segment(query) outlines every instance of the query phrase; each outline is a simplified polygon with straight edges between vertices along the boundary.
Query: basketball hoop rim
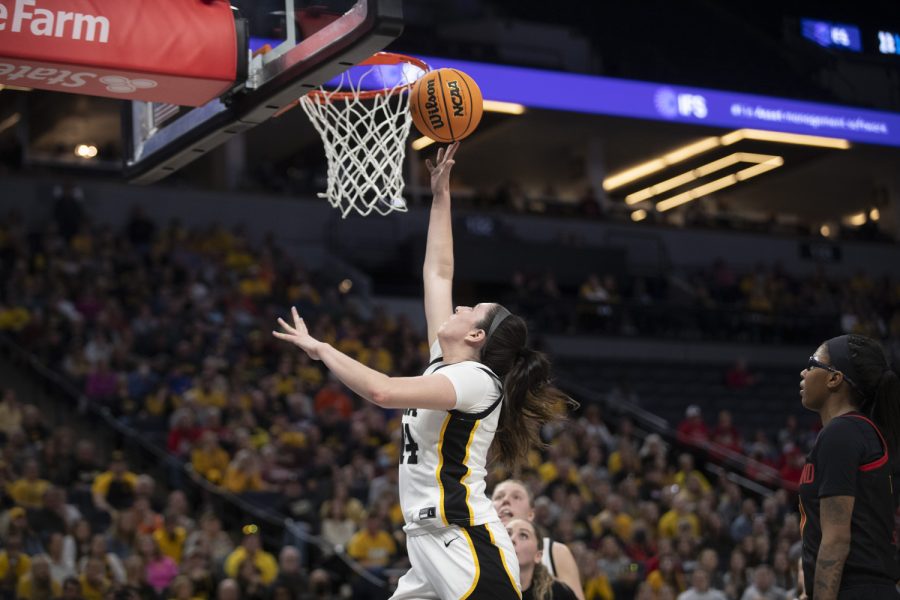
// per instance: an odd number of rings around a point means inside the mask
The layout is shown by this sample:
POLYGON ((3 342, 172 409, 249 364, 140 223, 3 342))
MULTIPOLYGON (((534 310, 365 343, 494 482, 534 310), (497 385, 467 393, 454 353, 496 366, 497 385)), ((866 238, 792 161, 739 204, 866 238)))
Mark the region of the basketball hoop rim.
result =
MULTIPOLYGON (((393 88, 387 88, 354 92, 329 92, 319 89, 308 92, 307 97, 316 102, 328 104, 335 101, 348 100, 366 100, 382 96, 398 94, 412 87, 416 83, 414 81, 407 84, 397 86, 393 88)), ((377 66, 398 65, 402 63, 409 63, 421 69, 425 73, 430 71, 429 65, 420 59, 407 55, 390 52, 378 52, 354 66, 377 66)))

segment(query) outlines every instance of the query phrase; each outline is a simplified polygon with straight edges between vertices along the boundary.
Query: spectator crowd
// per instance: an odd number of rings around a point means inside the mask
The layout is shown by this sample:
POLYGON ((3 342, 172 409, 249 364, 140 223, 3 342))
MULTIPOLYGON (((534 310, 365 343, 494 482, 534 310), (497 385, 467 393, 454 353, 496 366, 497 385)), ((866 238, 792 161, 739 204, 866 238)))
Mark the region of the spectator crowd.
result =
POLYGON ((876 279, 861 271, 848 278, 828 277, 823 268, 808 276, 792 275, 779 265, 759 265, 744 273, 718 258, 708 268, 691 271, 673 269, 660 276, 620 276, 591 273, 575 288, 560 284, 552 273, 515 272, 511 279, 506 303, 520 309, 545 330, 633 337, 662 337, 705 340, 736 340, 754 343, 803 343, 845 333, 859 333, 888 343, 894 365, 900 364, 900 350, 892 340, 900 339, 900 282, 887 277, 876 279))
MULTIPOLYGON (((0 221, 0 329, 80 389, 84 397, 168 452, 184 468, 134 473, 126 455, 97 441, 98 432, 48 425, 41 411, 7 388, 0 403, 0 508, 0 593, 6 598, 221 599, 388 596, 375 581, 393 582, 406 566, 397 484, 400 415, 365 404, 302 354, 274 344, 269 332, 284 307, 296 305, 316 335, 382 372, 404 375, 419 373, 428 359, 424 339, 407 320, 360 309, 361 300, 340 291, 336 281, 305 269, 268 238, 255 245, 240 231, 190 230, 175 222, 160 226, 136 210, 122 231, 92 224, 84 214, 58 208, 55 220, 31 231, 13 214, 0 221), (184 479, 190 477, 300 523, 323 542, 324 551, 289 538, 273 543, 252 523, 229 523, 201 496, 185 494, 184 479), (348 571, 335 557, 347 553, 362 573, 348 571)), ((799 522, 792 493, 782 488, 760 499, 726 478, 707 478, 690 453, 637 430, 630 421, 606 422, 599 406, 590 404, 564 424, 544 431, 547 450, 531 452, 525 470, 512 474, 495 465, 488 486, 515 474, 534 496, 535 522, 572 550, 581 572, 586 598, 704 598, 710 588, 731 599, 786 598, 796 586, 799 522)), ((803 448, 809 438, 788 427, 779 443, 803 448)), ((725 421, 712 436, 736 435, 725 421)), ((744 289, 735 277, 733 294, 744 289)))

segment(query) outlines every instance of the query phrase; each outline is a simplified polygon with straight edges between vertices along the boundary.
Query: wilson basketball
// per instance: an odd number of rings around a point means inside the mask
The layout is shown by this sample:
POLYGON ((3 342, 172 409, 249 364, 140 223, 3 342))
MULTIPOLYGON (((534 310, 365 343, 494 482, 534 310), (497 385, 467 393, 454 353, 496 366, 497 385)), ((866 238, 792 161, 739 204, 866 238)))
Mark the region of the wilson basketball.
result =
POLYGON ((471 77, 457 69, 443 68, 426 74, 417 81, 412 90, 410 100, 410 106, 413 122, 418 130, 424 135, 438 142, 450 142, 462 140, 468 136, 475 130, 481 119, 483 111, 483 99, 480 89, 471 77))

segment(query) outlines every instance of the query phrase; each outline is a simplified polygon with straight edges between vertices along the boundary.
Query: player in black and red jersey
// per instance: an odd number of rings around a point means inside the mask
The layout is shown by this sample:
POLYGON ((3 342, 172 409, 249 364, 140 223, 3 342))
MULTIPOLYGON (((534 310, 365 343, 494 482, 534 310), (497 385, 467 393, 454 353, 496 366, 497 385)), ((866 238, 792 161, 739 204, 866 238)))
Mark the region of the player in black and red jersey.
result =
POLYGON ((900 598, 894 583, 900 578, 894 538, 894 504, 891 463, 900 438, 900 381, 888 364, 881 346, 874 340, 858 335, 844 335, 829 340, 818 348, 801 374, 800 394, 804 407, 819 413, 823 427, 808 458, 800 482, 801 527, 803 544, 802 558, 807 597, 811 600, 892 599, 900 598))

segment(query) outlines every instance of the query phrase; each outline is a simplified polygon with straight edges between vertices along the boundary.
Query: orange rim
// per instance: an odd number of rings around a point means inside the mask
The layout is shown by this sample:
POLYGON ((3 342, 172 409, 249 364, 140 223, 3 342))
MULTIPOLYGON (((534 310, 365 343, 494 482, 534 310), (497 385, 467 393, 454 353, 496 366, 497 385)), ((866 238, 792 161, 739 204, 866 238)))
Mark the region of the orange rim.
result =
MULTIPOLYGON (((313 100, 322 103, 327 103, 337 100, 344 100, 355 99, 366 100, 381 96, 397 94, 410 88, 416 82, 414 81, 408 84, 400 85, 390 89, 370 90, 359 92, 326 92, 320 89, 309 92, 306 96, 313 100)), ((403 63, 408 63, 420 68, 423 72, 427 72, 431 69, 424 61, 411 56, 389 52, 378 52, 354 66, 397 65, 403 63)))

